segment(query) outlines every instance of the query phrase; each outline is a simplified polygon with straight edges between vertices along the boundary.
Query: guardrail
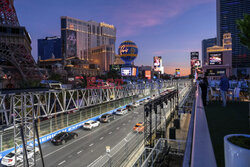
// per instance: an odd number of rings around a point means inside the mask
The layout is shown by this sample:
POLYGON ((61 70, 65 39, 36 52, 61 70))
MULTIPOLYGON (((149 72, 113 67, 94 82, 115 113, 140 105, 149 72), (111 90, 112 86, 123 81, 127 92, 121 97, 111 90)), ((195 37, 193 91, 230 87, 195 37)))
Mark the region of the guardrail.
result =
POLYGON ((201 167, 199 166, 206 167, 217 167, 211 140, 209 131, 206 118, 205 112, 202 101, 201 96, 201 90, 199 86, 200 85, 197 85, 196 94, 195 104, 193 108, 192 114, 193 120, 194 118, 194 123, 192 123, 192 118, 190 125, 187 140, 187 144, 184 157, 183 166, 184 167, 201 167), (192 143, 192 152, 191 149, 191 141, 192 143))

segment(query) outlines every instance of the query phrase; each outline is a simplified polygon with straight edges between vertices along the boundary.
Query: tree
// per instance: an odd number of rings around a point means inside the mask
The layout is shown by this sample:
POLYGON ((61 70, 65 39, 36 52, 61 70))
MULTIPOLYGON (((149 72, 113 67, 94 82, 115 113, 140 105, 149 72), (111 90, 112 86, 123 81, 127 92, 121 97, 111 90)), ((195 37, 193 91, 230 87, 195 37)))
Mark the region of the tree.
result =
POLYGON ((237 20, 237 22, 236 22, 238 27, 240 31, 240 34, 239 35, 241 43, 247 47, 249 50, 250 48, 250 16, 249 14, 245 14, 244 17, 244 19, 237 20))

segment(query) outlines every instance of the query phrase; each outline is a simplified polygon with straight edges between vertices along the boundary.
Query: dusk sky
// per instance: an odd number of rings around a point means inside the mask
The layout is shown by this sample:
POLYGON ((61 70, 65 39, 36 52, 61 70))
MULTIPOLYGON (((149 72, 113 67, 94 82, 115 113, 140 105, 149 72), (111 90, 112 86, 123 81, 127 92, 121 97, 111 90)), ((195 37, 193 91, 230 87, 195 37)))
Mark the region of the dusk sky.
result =
POLYGON ((15 6, 20 24, 26 27, 32 38, 32 55, 37 61, 37 39, 44 38, 47 36, 60 36, 60 16, 68 16, 87 21, 92 20, 98 22, 104 22, 116 26, 117 32, 116 53, 121 42, 127 40, 133 40, 137 45, 140 53, 135 61, 136 65, 153 65, 153 56, 162 56, 166 73, 173 74, 176 68, 180 68, 182 74, 186 75, 190 73, 190 51, 199 51, 201 56, 201 43, 202 39, 216 37, 216 0, 34 0, 15 0, 15 6))

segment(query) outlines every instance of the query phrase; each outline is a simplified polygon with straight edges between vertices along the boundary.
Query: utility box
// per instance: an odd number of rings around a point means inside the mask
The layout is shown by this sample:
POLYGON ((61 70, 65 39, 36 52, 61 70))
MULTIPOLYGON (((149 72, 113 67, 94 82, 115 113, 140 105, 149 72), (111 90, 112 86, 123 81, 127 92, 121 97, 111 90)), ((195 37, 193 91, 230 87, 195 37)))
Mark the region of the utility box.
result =
POLYGON ((174 126, 176 129, 180 129, 180 119, 174 119, 174 126))
POLYGON ((169 127, 169 137, 170 139, 174 139, 175 141, 176 137, 176 128, 175 127, 171 127, 170 129, 169 127))

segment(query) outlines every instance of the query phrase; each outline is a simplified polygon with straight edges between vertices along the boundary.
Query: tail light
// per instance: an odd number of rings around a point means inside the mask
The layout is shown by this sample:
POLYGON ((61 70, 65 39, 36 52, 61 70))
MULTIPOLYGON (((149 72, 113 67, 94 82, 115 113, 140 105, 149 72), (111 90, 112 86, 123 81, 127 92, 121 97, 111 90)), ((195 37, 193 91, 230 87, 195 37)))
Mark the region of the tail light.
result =
POLYGON ((14 160, 12 159, 8 159, 8 163, 12 162, 14 160))

